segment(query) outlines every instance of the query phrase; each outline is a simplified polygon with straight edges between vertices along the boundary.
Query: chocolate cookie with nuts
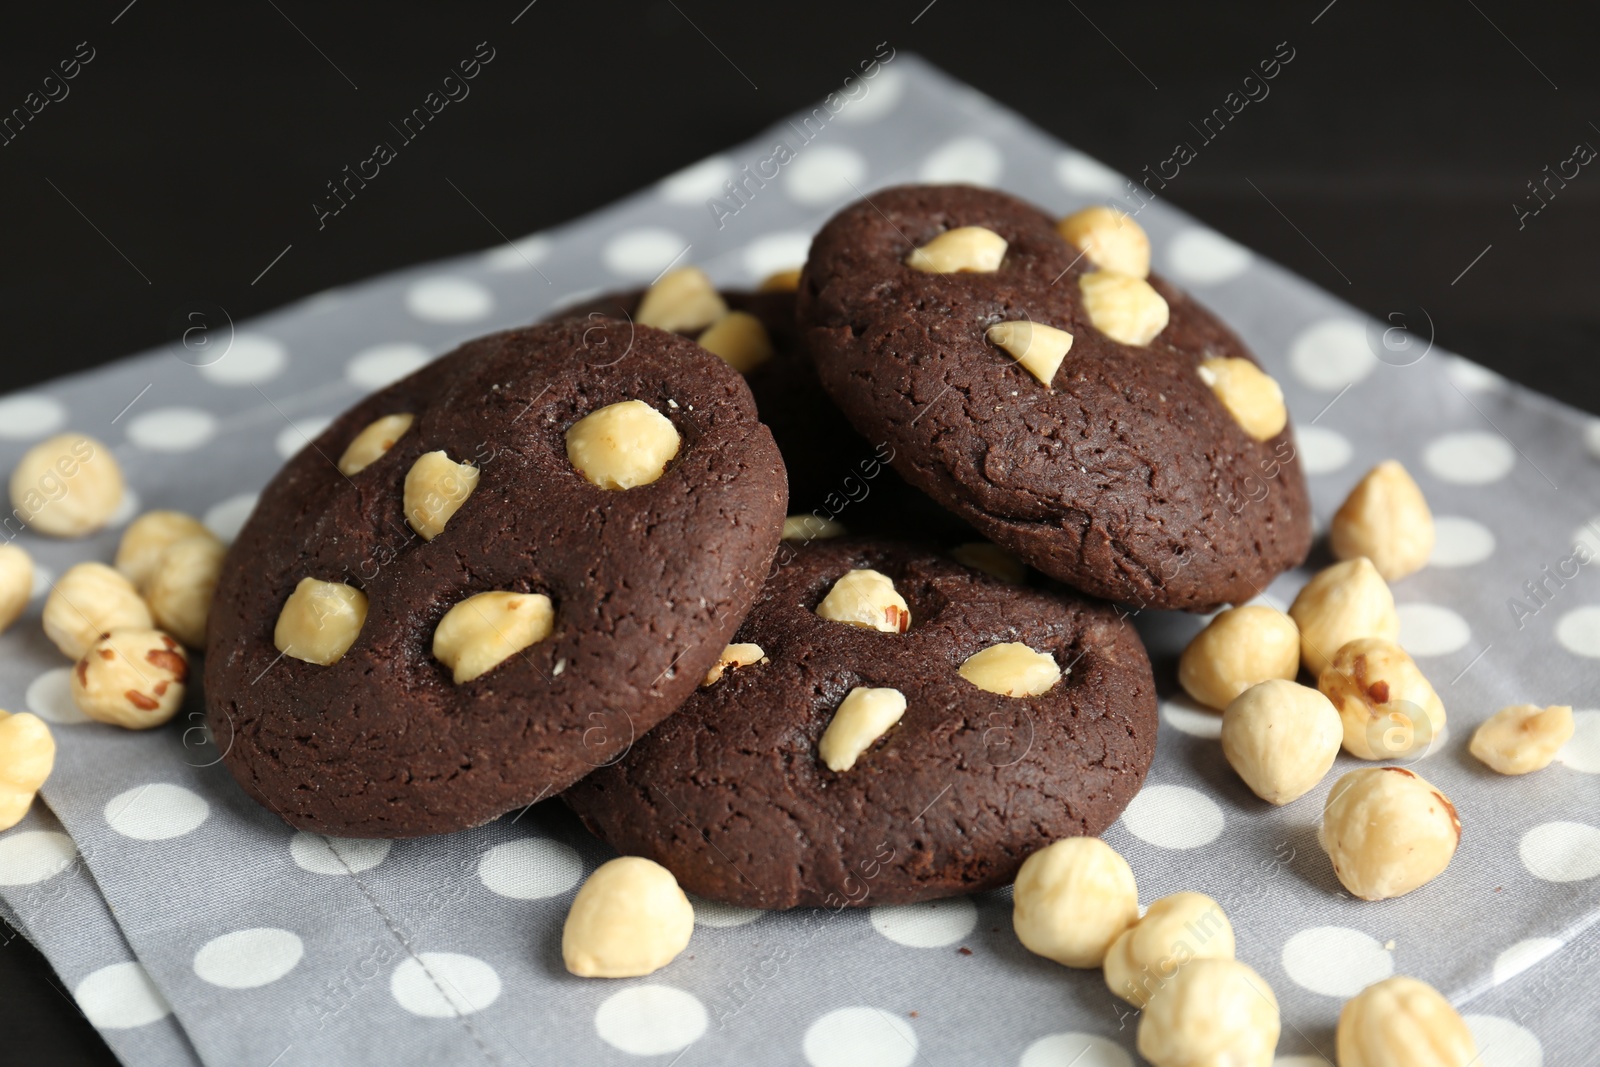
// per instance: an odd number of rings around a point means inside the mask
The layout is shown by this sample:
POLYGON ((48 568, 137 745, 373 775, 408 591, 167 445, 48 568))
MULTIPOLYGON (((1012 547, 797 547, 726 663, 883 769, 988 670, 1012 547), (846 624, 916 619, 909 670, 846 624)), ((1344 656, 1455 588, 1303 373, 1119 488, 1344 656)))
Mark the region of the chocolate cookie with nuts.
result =
POLYGON ((295 827, 342 836, 407 837, 464 829, 553 794, 617 756, 679 705, 715 663, 758 592, 781 534, 786 505, 782 462, 740 375, 702 349, 671 333, 609 320, 548 324, 481 337, 359 403, 289 462, 266 490, 224 562, 208 623, 205 688, 211 730, 241 786, 295 827), (632 347, 627 359, 613 360, 624 337, 632 347))
POLYGON ((563 796, 590 828, 624 854, 644 856, 668 867, 686 890, 712 900, 766 909, 900 903, 996 888, 1012 881, 1027 856, 1061 837, 1098 834, 1112 823, 1137 791, 1151 762, 1156 736, 1156 699, 1148 659, 1136 632, 1106 604, 1006 583, 930 549, 858 537, 805 543, 772 575, 725 657, 678 713, 636 742, 626 756, 583 780, 563 796))
POLYGON ((1233 333, 1188 296, 1148 271, 1149 241, 1131 218, 1096 209, 1060 221, 1003 193, 962 186, 908 186, 882 190, 836 215, 815 238, 797 296, 797 319, 824 386, 862 436, 891 445, 902 477, 1037 569, 1090 593, 1143 606, 1197 610, 1249 600, 1276 574, 1304 560, 1311 541, 1309 504, 1280 391, 1233 333))

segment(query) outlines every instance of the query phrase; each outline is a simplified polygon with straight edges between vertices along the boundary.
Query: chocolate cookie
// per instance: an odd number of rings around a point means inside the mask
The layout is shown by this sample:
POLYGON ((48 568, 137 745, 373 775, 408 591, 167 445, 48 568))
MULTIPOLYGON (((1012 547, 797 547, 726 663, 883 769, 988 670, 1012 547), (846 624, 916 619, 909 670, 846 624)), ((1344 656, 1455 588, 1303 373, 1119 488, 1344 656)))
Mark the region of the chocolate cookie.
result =
POLYGON ((740 377, 702 349, 670 333, 610 321, 536 326, 478 338, 355 406, 289 462, 268 487, 229 553, 211 614, 205 684, 210 726, 230 770, 247 792, 299 828, 343 836, 408 837, 467 828, 557 792, 620 754, 691 694, 754 600, 780 536, 785 504, 783 465, 740 377))
POLYGON ((814 240, 798 296, 797 317, 825 388, 861 434, 895 449, 894 466, 908 481, 1040 570, 1096 595, 1146 606, 1199 610, 1252 598, 1279 572, 1304 560, 1311 538, 1308 498, 1277 386, 1259 372, 1241 341, 1203 307, 1158 277, 1145 282, 1149 244, 1132 220, 1107 213, 1083 226, 1061 224, 1088 252, 1067 243, 1052 217, 1010 196, 968 186, 887 188, 839 213, 814 240))
POLYGON ((594 773, 564 795, 590 828, 622 853, 647 856, 671 869, 685 889, 712 900, 761 908, 910 902, 1007 885, 1027 855, 1061 836, 1097 834, 1111 824, 1139 788, 1152 758, 1156 737, 1156 698, 1147 654, 1134 631, 1109 605, 1009 585, 920 546, 847 538, 806 544, 772 577, 715 672, 678 713, 635 744, 623 759, 594 773))
MULTIPOLYGON (((668 294, 669 305, 654 308, 652 317, 691 339, 701 337, 730 311, 752 316, 763 328, 770 346, 726 353, 724 358, 743 373, 763 422, 767 424, 783 456, 789 482, 789 508, 797 515, 840 522, 853 532, 953 541, 974 536, 969 526, 904 482, 886 462, 893 449, 863 440, 830 399, 798 337, 795 324, 795 295, 779 274, 757 291, 715 290, 704 274, 692 267, 669 272, 655 287, 668 294)), ((636 322, 647 290, 639 289, 601 295, 555 311, 550 320, 619 318, 636 322)))

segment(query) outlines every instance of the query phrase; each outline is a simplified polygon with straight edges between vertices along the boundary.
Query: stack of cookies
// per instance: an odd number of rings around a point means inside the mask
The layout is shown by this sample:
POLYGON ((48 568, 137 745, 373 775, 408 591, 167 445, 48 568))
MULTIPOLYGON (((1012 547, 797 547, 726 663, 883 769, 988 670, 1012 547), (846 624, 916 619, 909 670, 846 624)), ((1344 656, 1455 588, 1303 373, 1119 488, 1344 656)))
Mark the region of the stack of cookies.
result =
POLYGON ((1052 840, 1101 833, 1139 790, 1155 749, 1156 696, 1148 658, 1121 605, 1199 611, 1249 600, 1309 551, 1309 508, 1280 393, 1235 335, 1203 308, 1149 271, 1149 242, 1131 218, 1097 208, 1060 220, 1002 193, 950 185, 887 188, 837 214, 815 238, 804 270, 771 278, 758 293, 720 293, 693 267, 669 272, 648 290, 605 297, 541 324, 476 339, 348 410, 277 475, 229 553, 211 613, 205 683, 211 727, 239 784, 294 827, 344 837, 406 837, 462 830, 558 793, 611 846, 664 866, 683 888, 710 900, 761 908, 907 902, 998 887, 1052 840))

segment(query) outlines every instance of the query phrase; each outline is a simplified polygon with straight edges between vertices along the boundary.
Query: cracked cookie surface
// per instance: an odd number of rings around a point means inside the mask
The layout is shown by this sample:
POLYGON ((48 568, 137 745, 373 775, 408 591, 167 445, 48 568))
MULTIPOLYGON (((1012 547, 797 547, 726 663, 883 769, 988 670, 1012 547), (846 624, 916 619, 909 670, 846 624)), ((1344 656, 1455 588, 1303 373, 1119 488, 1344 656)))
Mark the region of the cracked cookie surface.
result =
POLYGON ((714 663, 757 593, 780 536, 786 505, 782 463, 740 376, 710 354, 674 334, 611 322, 554 324, 502 332, 472 341, 353 407, 282 468, 229 552, 211 616, 205 683, 210 727, 228 767, 245 790, 297 828, 341 836, 408 837, 466 828, 553 794, 611 759, 677 707, 714 663), (573 425, 596 411, 642 402, 678 436, 675 449, 655 479, 626 489, 605 489, 577 471, 569 454, 573 425), (437 654, 436 631, 449 609, 490 591, 511 594, 501 606, 525 612, 546 596, 551 618, 518 629, 468 613, 463 630, 491 665, 458 684, 437 654), (365 449, 347 477, 335 462, 360 434, 396 413, 415 417, 365 449), (442 452, 444 509, 416 504, 423 458, 442 452), (313 663, 293 640, 309 643, 336 621, 355 632, 313 663), (303 579, 312 579, 302 612, 274 626, 303 579), (363 610, 337 615, 330 604, 346 604, 363 594, 363 610), (626 358, 615 359, 624 332, 632 343, 626 358), (424 513, 432 518, 426 540, 415 524, 424 513))
POLYGON ((1198 372, 1202 359, 1222 357, 1252 359, 1242 342, 1212 314, 1155 275, 1147 283, 1166 303, 1167 322, 1146 345, 1122 344, 1096 327, 1083 298, 1082 279, 1097 268, 1061 237, 1051 216, 1006 194, 963 186, 908 186, 882 190, 836 215, 815 238, 797 297, 799 327, 826 389, 862 436, 892 445, 896 469, 907 481, 1040 570, 1095 595, 1145 606, 1199 610, 1251 600, 1276 574, 1303 561, 1312 541, 1308 497, 1288 426, 1265 442, 1250 438, 1198 372), (935 274, 906 265, 915 248, 962 227, 981 227, 1005 239, 1004 256, 997 269, 935 274), (1046 385, 985 335, 997 324, 1024 319, 1072 334, 1071 346, 1046 385))
POLYGON ((762 908, 906 903, 1007 885, 1027 855, 1061 837, 1099 833, 1113 822, 1141 785, 1154 751, 1157 701, 1146 652, 1131 626, 1104 603, 1005 584, 921 546, 846 537, 803 545, 770 579, 734 641, 760 647, 762 657, 727 669, 614 764, 598 770, 563 796, 589 827, 621 852, 651 857, 671 870, 685 889, 711 900, 762 908), (909 610, 909 628, 852 625, 817 612, 843 576, 863 569, 886 577, 909 610), (904 711, 888 727, 872 726, 847 770, 831 771, 818 749, 850 693, 891 689, 904 696, 904 711), (962 666, 986 648, 1027 645, 1015 697, 993 691, 995 668, 962 674, 962 666), (1043 656, 1062 672, 1052 684, 1038 676, 1043 656))

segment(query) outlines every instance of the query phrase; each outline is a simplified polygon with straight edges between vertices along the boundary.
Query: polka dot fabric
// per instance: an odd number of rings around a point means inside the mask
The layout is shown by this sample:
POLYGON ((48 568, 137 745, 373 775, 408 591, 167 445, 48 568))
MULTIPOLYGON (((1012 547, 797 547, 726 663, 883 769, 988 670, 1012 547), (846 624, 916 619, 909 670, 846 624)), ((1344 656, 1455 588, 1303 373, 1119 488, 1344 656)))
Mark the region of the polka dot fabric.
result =
MULTIPOLYGON (((1011 932, 1009 891, 896 908, 769 914, 697 901, 694 940, 682 958, 645 980, 581 981, 560 965, 561 922, 579 884, 608 854, 556 801, 450 837, 394 842, 342 840, 295 832, 244 796, 217 763, 230 738, 201 731, 197 693, 169 728, 135 735, 87 721, 71 707, 67 668, 39 632, 40 596, 0 639, 0 707, 37 712, 56 732, 58 765, 33 813, 0 837, 0 910, 40 945, 87 1016, 129 1065, 669 1062, 889 1067, 917 1062, 1132 1067, 1137 1017, 1091 972, 1074 972, 1026 953, 1011 932)), ((1281 809, 1262 804, 1226 769, 1214 716, 1171 685, 1177 653, 1205 620, 1150 612, 1138 617, 1162 685, 1162 732, 1147 788, 1106 835, 1137 872, 1142 903, 1184 889, 1212 894, 1234 920, 1240 953, 1273 987, 1285 1011, 1279 1065, 1332 1063, 1332 1030, 1342 998, 1389 973, 1422 977, 1451 997, 1480 1038, 1486 1066, 1585 1062, 1600 978, 1594 929, 1600 928, 1600 711, 1593 686, 1600 648, 1600 425, 1443 352, 1390 345, 1385 329, 1161 202, 1138 210, 1160 268, 1236 326, 1284 388, 1322 528, 1357 477, 1384 458, 1400 459, 1420 482, 1439 521, 1433 564, 1394 585, 1406 642, 1445 700, 1451 735, 1414 766, 1458 804, 1465 836, 1445 876, 1409 896, 1374 905, 1343 894, 1314 838, 1321 805, 1348 756, 1312 794, 1281 809), (1490 774, 1465 752, 1470 731, 1503 703, 1573 703, 1577 731, 1551 768, 1516 780, 1490 774)), ((533 320, 582 293, 646 283, 669 265, 692 262, 730 286, 800 263, 816 227, 860 190, 917 177, 998 185, 1063 213, 1126 194, 1125 180, 1095 160, 1046 139, 984 98, 901 53, 823 128, 787 123, 563 229, 326 294, 240 326, 200 362, 164 348, 91 374, 0 399, 0 464, 55 431, 102 426, 141 507, 181 507, 230 540, 279 464, 339 411, 473 334, 533 320), (781 139, 793 158, 764 165, 781 139)), ((116 529, 73 543, 19 535, 45 577, 114 552, 116 529)), ((1262 599, 1287 604, 1307 574, 1283 575, 1262 599)))

